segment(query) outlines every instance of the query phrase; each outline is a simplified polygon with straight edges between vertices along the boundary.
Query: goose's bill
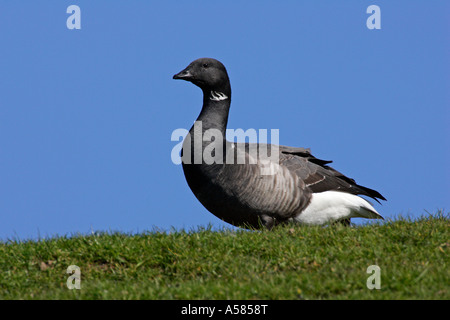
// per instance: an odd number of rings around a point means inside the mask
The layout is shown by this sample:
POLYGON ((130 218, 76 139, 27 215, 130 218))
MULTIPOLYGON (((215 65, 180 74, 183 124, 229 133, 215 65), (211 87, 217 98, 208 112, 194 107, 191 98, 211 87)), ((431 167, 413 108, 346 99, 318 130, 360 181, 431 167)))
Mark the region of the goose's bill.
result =
POLYGON ((194 78, 189 69, 185 69, 180 72, 174 75, 173 78, 174 79, 179 79, 189 81, 193 80, 194 78))

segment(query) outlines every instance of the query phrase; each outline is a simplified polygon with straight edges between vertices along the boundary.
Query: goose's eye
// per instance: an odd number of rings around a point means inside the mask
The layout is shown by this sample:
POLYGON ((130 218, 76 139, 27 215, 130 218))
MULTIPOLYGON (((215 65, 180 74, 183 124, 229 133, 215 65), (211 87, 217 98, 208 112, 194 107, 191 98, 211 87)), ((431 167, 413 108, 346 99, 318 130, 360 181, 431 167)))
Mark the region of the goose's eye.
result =
POLYGON ((205 63, 203 65, 204 68, 208 68, 209 66, 209 64, 205 63))

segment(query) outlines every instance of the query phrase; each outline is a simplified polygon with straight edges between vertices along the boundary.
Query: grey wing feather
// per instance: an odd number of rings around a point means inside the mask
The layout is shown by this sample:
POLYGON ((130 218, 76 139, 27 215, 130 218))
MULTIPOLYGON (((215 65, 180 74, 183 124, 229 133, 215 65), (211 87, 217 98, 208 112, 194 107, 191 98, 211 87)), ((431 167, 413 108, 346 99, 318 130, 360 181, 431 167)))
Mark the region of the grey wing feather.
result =
POLYGON ((374 190, 357 184, 354 179, 349 178, 343 174, 327 165, 333 161, 318 159, 311 154, 309 149, 287 147, 281 146, 281 153, 284 154, 284 165, 295 172, 304 182, 309 189, 314 193, 322 192, 332 190, 346 192, 357 195, 364 195, 372 198, 379 202, 378 199, 386 200, 381 194, 374 190))

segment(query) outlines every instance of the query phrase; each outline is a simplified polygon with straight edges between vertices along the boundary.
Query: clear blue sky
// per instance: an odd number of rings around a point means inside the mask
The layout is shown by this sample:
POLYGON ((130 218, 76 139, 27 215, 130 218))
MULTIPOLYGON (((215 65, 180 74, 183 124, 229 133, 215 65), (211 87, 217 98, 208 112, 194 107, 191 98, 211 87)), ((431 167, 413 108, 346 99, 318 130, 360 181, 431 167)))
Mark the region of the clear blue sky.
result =
POLYGON ((334 161, 333 166, 361 184, 380 191, 389 201, 375 207, 387 219, 401 214, 415 216, 450 208, 450 129, 450 81, 449 1, 353 1, 74 1, 68 1, 1 1, 0 10, 0 239, 17 238, 21 239, 103 231, 139 232, 152 229, 189 228, 210 224, 217 228, 226 225, 205 210, 188 188, 181 167, 171 163, 171 151, 176 143, 170 140, 172 130, 190 127, 201 109, 201 91, 189 83, 172 80, 172 76, 198 57, 215 57, 226 65, 231 79, 233 98, 228 128, 280 129, 280 144, 311 148, 314 156, 334 161), (68 30, 66 8, 74 3, 81 8, 81 30, 68 30), (373 4, 381 7, 381 30, 368 30, 366 8, 373 4))

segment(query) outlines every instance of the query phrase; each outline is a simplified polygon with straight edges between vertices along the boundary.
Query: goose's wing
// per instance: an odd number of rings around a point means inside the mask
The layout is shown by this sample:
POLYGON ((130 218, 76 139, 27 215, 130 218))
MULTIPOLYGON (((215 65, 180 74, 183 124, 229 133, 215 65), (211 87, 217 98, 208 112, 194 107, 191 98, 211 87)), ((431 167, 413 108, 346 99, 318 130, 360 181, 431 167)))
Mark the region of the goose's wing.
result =
POLYGON ((270 159, 271 151, 271 144, 243 143, 232 143, 228 142, 227 161, 215 179, 216 183, 224 188, 227 193, 241 205, 245 206, 250 211, 260 214, 265 214, 281 220, 285 220, 294 216, 306 207, 310 201, 311 193, 305 189, 305 185, 295 172, 283 165, 285 155, 282 155, 276 147, 274 150, 277 154, 276 160, 270 159), (266 154, 268 151, 269 157, 260 157, 261 153, 266 154), (234 157, 232 163, 228 162, 234 157))
POLYGON ((233 143, 233 147, 227 150, 234 153, 234 162, 223 165, 213 181, 222 187, 228 195, 228 200, 239 204, 239 207, 244 207, 246 212, 252 212, 273 217, 281 221, 297 216, 301 212, 309 205, 313 193, 317 193, 332 190, 345 192, 356 195, 361 194, 374 198, 385 199, 378 192, 358 185, 354 180, 347 177, 327 165, 330 161, 322 160, 313 156, 309 149, 279 146, 277 150, 278 160, 270 159, 271 153, 268 153, 269 158, 261 157, 261 152, 265 153, 271 149, 271 145, 245 143, 233 143), (239 165, 236 149, 244 151, 244 160, 239 165), (272 171, 266 170, 274 167, 272 171), (257 155, 253 150, 257 150, 257 155))
POLYGON ((293 172, 304 182, 306 187, 313 193, 317 193, 327 191, 341 191, 356 195, 364 195, 370 197, 379 202, 379 199, 386 200, 380 193, 374 190, 357 184, 354 179, 351 179, 328 165, 331 161, 319 159, 313 156, 309 149, 280 146, 280 164, 286 167, 293 172))

